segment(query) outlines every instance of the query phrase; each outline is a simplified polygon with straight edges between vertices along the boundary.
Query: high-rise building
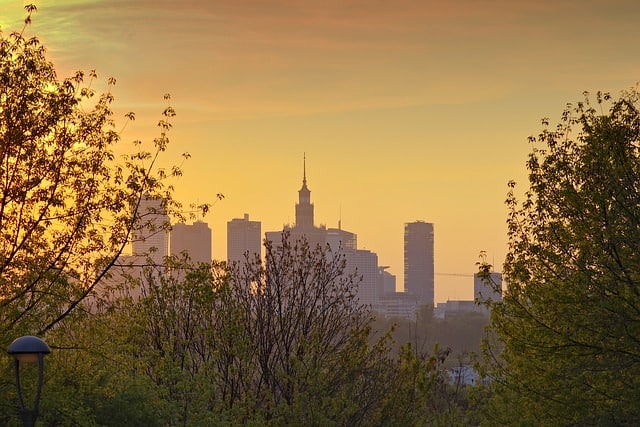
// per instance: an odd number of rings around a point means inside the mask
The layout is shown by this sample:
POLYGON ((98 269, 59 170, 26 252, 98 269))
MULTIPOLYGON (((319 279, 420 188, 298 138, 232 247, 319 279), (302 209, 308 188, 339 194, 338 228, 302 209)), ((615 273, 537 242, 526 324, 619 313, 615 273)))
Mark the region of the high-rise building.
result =
POLYGON ((312 230, 314 227, 314 207, 310 200, 310 191, 307 186, 306 173, 306 155, 303 160, 303 181, 301 189, 298 191, 299 197, 299 202, 295 205, 296 222, 295 227, 303 230, 312 230))
POLYGON ((314 208, 310 198, 310 191, 307 186, 306 173, 306 156, 303 161, 303 180, 301 189, 298 192, 299 200, 295 207, 296 221, 295 226, 284 226, 282 231, 265 232, 266 239, 276 245, 281 243, 282 232, 285 231, 290 233, 290 238, 295 241, 303 237, 308 242, 310 247, 314 248, 318 245, 322 246, 326 245, 327 233, 326 227, 322 226, 318 227, 314 226, 314 208))
POLYGON ((235 218, 227 222, 227 259, 229 264, 236 262, 242 262, 245 258, 245 254, 248 254, 250 259, 261 254, 261 223, 258 221, 251 221, 248 214, 245 213, 243 218, 235 218))
POLYGON ((212 232, 207 223, 201 221, 197 221, 190 225, 180 223, 173 225, 170 235, 170 252, 172 256, 177 256, 185 252, 189 255, 190 260, 195 263, 211 263, 212 259, 212 232))
POLYGON ((379 266, 379 288, 382 295, 390 295, 396 293, 396 276, 385 270, 390 266, 379 266))
POLYGON ((356 296, 359 303, 376 309, 383 292, 383 283, 380 274, 377 254, 368 250, 357 249, 357 235, 342 229, 340 223, 338 228, 327 228, 322 225, 317 227, 314 223, 314 206, 311 202, 311 192, 307 186, 306 169, 306 156, 303 161, 303 174, 302 185, 298 193, 299 199, 295 207, 296 221, 293 226, 285 226, 282 231, 273 231, 265 233, 266 239, 275 245, 281 244, 282 232, 289 232, 292 242, 302 238, 306 239, 310 247, 315 248, 318 244, 323 248, 327 246, 334 253, 340 252, 345 261, 344 275, 352 274, 356 275, 357 292, 356 296))
MULTIPOLYGON (((152 283, 158 285, 161 281, 165 264, 165 260, 169 253, 169 234, 170 220, 163 203, 162 199, 151 197, 145 194, 141 199, 137 208, 136 218, 132 231, 132 255, 123 254, 118 257, 108 272, 100 281, 94 292, 102 298, 114 298, 125 295, 137 300, 148 291, 148 285, 152 283)), ((91 310, 98 309, 98 300, 95 295, 86 302, 91 310)))
POLYGON ((481 303, 489 299, 493 301, 502 301, 502 274, 497 272, 490 272, 488 278, 490 282, 488 283, 476 273, 474 275, 474 299, 481 303))
POLYGON ((138 208, 138 212, 136 221, 133 232, 132 249, 132 255, 140 257, 147 257, 151 259, 155 265, 162 265, 169 252, 169 232, 170 220, 163 205, 162 200, 158 198, 153 198, 145 195, 140 201, 138 208))
POLYGON ((404 288, 405 292, 417 298, 425 305, 433 306, 434 302, 434 224, 421 221, 417 221, 410 223, 406 223, 404 231, 404 288))
POLYGON ((351 260, 347 255, 347 269, 353 269, 359 277, 357 297, 358 301, 361 305, 368 305, 372 307, 376 307, 380 299, 381 293, 379 287, 379 271, 377 254, 368 250, 358 249, 354 251, 354 256, 351 260))
POLYGON ((348 251, 352 251, 357 249, 357 235, 353 233, 343 230, 339 227, 338 229, 330 228, 326 230, 326 243, 330 246, 331 250, 335 252, 339 250, 348 251))

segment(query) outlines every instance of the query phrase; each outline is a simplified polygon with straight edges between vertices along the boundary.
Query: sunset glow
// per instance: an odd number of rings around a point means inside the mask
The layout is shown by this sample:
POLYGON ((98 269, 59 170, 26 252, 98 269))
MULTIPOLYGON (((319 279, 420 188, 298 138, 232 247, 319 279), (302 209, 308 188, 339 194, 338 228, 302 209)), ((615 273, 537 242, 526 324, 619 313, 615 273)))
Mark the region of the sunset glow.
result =
MULTIPOLYGON (((609 91, 615 93, 635 85, 640 78, 640 57, 637 53, 640 5, 636 0, 451 1, 413 0, 386 1, 330 0, 319 2, 247 0, 190 1, 148 0, 35 0, 38 10, 27 32, 42 39, 62 79, 78 70, 97 70, 101 90, 111 75, 118 80, 114 90, 118 112, 136 111, 137 119, 124 130, 123 140, 151 140, 157 135, 155 125, 164 106, 163 95, 170 92, 176 113, 165 163, 181 163, 181 152, 192 154, 176 186, 176 198, 186 204, 215 200, 217 192, 226 195, 205 219, 213 231, 213 257, 226 258, 226 222, 247 213, 268 232, 294 221, 294 208, 302 180, 303 156, 306 152, 306 173, 317 224, 344 228, 358 235, 358 246, 378 253, 379 265, 389 265, 401 289, 403 281, 403 225, 421 219, 435 224, 435 300, 472 299, 474 265, 483 249, 499 271, 506 252, 505 199, 509 179, 517 180, 520 193, 526 185, 527 136, 538 133, 543 116, 555 123, 566 103, 582 101, 582 92, 609 91)), ((23 1, 0 0, 0 28, 5 32, 22 29, 23 1)))

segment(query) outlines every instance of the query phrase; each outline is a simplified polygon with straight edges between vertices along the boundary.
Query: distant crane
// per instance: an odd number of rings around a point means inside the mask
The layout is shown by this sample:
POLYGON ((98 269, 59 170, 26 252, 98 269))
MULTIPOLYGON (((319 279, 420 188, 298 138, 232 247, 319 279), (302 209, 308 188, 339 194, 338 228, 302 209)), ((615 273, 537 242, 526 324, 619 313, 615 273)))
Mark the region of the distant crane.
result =
POLYGON ((435 273, 435 275, 442 276, 446 276, 465 277, 474 277, 474 274, 462 273, 435 273))

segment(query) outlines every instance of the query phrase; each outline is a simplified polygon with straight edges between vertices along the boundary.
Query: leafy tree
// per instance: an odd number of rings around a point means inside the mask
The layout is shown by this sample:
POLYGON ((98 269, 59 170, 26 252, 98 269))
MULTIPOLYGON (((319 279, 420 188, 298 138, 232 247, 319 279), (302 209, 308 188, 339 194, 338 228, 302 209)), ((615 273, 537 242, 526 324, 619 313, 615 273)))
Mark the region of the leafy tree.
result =
POLYGON ((225 310, 220 304, 216 289, 221 286, 226 276, 218 264, 211 265, 203 263, 192 265, 187 255, 168 257, 165 267, 151 266, 144 267, 141 280, 134 280, 131 285, 140 287, 142 298, 138 301, 125 301, 123 307, 128 314, 126 323, 136 325, 130 336, 133 344, 131 356, 133 369, 156 385, 156 391, 167 403, 170 416, 170 424, 193 425, 204 421, 215 405, 215 394, 216 371, 212 367, 218 351, 218 332, 221 326, 217 320, 223 316, 219 309, 225 310))
POLYGON ((281 243, 265 242, 266 253, 264 265, 257 258, 231 267, 229 286, 233 297, 242 309, 241 330, 252 345, 249 349, 254 370, 241 381, 256 401, 254 410, 267 419, 280 419, 283 423, 300 422, 348 425, 360 424, 372 414, 383 397, 382 390, 386 385, 382 379, 389 364, 384 340, 371 348, 367 341, 370 331, 371 313, 355 299, 357 282, 354 276, 344 274, 345 261, 343 256, 320 246, 313 248, 303 239, 293 242, 285 232, 281 243))
POLYGON ((46 336, 48 340, 56 343, 57 349, 46 359, 46 380, 41 404, 40 419, 44 425, 111 426, 133 426, 166 425, 170 412, 170 407, 163 399, 159 389, 146 376, 138 374, 132 355, 137 354, 139 348, 136 341, 140 328, 130 322, 131 318, 125 314, 123 305, 116 302, 109 313, 74 313, 72 323, 68 318, 46 336))
POLYGON ((527 163, 530 187, 521 203, 515 199, 513 182, 507 199, 509 250, 504 267, 508 287, 503 303, 493 303, 492 326, 502 351, 494 357, 493 371, 495 394, 491 401, 490 423, 566 425, 636 425, 640 420, 640 253, 640 134, 639 93, 634 87, 615 100, 607 94, 597 93, 595 106, 587 93, 583 102, 567 106, 557 127, 549 128, 547 119, 543 120, 544 129, 538 136, 529 138, 533 148, 527 163))
MULTIPOLYGON (((113 332, 103 331, 110 340, 125 340, 114 349, 111 359, 125 360, 126 371, 145 377, 154 387, 145 391, 148 398, 158 397, 165 403, 155 405, 166 414, 165 420, 168 425, 235 425, 245 423, 278 425, 305 422, 313 424, 365 425, 382 416, 379 407, 402 377, 395 374, 398 363, 389 358, 385 339, 372 346, 368 344, 371 315, 354 300, 355 278, 343 275, 344 259, 321 248, 311 249, 305 241, 293 243, 286 236, 280 246, 268 245, 265 265, 257 259, 234 265, 228 273, 220 264, 191 266, 187 259, 170 257, 161 272, 158 266, 145 267, 138 278, 132 270, 131 285, 140 288, 142 299, 111 299, 112 305, 104 305, 104 319, 112 319, 113 332)), ((116 288, 113 295, 127 295, 116 288)))
MULTIPOLYGON (((23 32, 0 33, 0 231, 0 345, 5 346, 12 339, 22 334, 41 334, 51 329, 72 312, 103 277, 131 238, 134 225, 139 217, 138 208, 141 196, 162 197, 168 212, 177 206, 171 198, 171 188, 163 186, 164 171, 154 169, 157 156, 166 149, 173 108, 167 107, 159 124, 160 132, 151 151, 146 151, 138 140, 132 144, 133 153, 120 157, 113 152, 120 139, 111 107, 114 97, 111 90, 116 81, 109 78, 107 92, 98 94, 92 87, 97 77, 95 72, 77 74, 59 81, 52 63, 47 60, 45 49, 35 37, 27 38, 23 32)), ((28 14, 25 25, 30 22, 35 6, 27 6, 28 14)), ((128 113, 128 120, 134 120, 134 113, 128 113)), ((177 167, 171 174, 180 175, 177 167)))
MULTIPOLYGON (((0 33, 0 348, 6 348, 15 337, 28 334, 47 335, 47 340, 55 352, 47 358, 47 364, 55 366, 58 361, 75 362, 80 334, 62 334, 66 331, 80 330, 81 322, 88 322, 81 303, 107 274, 127 244, 137 236, 145 235, 143 217, 147 214, 139 209, 142 197, 162 198, 164 211, 179 216, 179 204, 171 198, 172 187, 165 184, 167 177, 181 175, 179 167, 167 172, 156 167, 157 158, 167 147, 173 109, 167 105, 159 122, 159 135, 150 147, 137 140, 128 147, 120 148, 121 137, 112 108, 114 79, 108 79, 105 93, 93 89, 98 82, 96 72, 79 73, 59 80, 52 62, 47 61, 45 48, 36 37, 28 38, 25 34, 36 6, 27 6, 27 16, 22 32, 0 33), (116 150, 130 154, 116 156, 116 150)), ((6 354, 0 370, 0 423, 10 423, 7 414, 14 414, 15 390, 6 354)), ((96 384, 84 375, 74 384, 62 384, 58 407, 77 414, 80 407, 64 395, 65 390, 89 390, 96 384)), ((46 412, 47 396, 43 396, 42 413, 46 412)), ((133 120, 135 116, 129 112, 125 121, 133 120)), ((64 365, 70 371, 76 364, 64 365)))

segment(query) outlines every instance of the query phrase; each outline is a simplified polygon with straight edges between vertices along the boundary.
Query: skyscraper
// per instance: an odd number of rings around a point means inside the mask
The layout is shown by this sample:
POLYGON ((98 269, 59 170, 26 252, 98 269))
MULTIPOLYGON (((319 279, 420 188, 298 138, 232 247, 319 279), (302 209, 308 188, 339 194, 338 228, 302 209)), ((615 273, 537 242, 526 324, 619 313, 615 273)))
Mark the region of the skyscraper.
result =
POLYGON ((390 266, 379 266, 379 288, 381 296, 396 294, 396 276, 385 270, 390 266))
POLYGON ((310 200, 310 191, 307 186, 306 173, 306 155, 303 159, 303 183, 301 189, 298 191, 299 195, 299 201, 296 205, 295 209, 296 219, 296 227, 302 230, 311 230, 314 226, 314 207, 310 200))
POLYGON ((358 291, 357 293, 358 303, 362 305, 368 305, 375 308, 380 300, 381 294, 379 287, 379 271, 377 254, 368 250, 358 249, 354 251, 353 258, 347 255, 347 273, 351 268, 362 278, 358 284, 358 291))
POLYGON ((162 265, 169 252, 169 230, 170 220, 162 203, 162 200, 158 198, 153 198, 146 195, 140 200, 137 217, 133 232, 132 249, 132 255, 140 257, 149 257, 155 265, 162 265))
POLYGON ((488 283, 476 273, 474 275, 474 299, 479 302, 483 302, 489 299, 496 301, 502 301, 502 274, 497 272, 491 272, 489 278, 490 282, 488 283))
POLYGON ((338 229, 332 228, 327 229, 326 234, 326 243, 330 246, 331 250, 335 252, 339 250, 346 251, 355 251, 357 248, 357 238, 356 234, 343 230, 339 227, 338 229))
POLYGON ((416 222, 406 223, 404 231, 404 284, 405 292, 416 297, 422 304, 433 306, 434 302, 434 224, 416 220, 416 222))
MULTIPOLYGON (((298 193, 299 199, 295 206, 296 220, 294 226, 285 226, 283 231, 289 232, 292 242, 304 237, 312 249, 319 245, 324 248, 328 247, 334 253, 339 251, 345 262, 344 275, 356 274, 357 294, 356 299, 359 304, 368 305, 375 309, 383 293, 377 254, 367 250, 357 249, 357 235, 342 229, 339 221, 338 228, 327 228, 323 225, 317 227, 314 223, 314 207, 311 201, 311 192, 307 186, 306 169, 306 155, 303 162, 303 174, 302 185, 298 193)), ((265 233, 266 239, 276 245, 281 244, 282 231, 272 231, 265 233)))
POLYGON ((207 223, 200 221, 196 221, 191 225, 178 223, 173 226, 170 235, 170 253, 174 256, 179 255, 183 252, 188 253, 190 260, 195 263, 210 263, 212 260, 212 233, 207 223))
MULTIPOLYGON (((164 270, 165 260, 169 253, 169 235, 170 219, 166 212, 162 199, 151 197, 146 193, 139 202, 132 232, 132 254, 119 256, 112 267, 96 289, 96 293, 102 297, 113 298, 118 296, 127 295, 137 300, 144 294, 145 290, 150 283, 159 284, 164 270), (137 281, 129 282, 129 278, 137 279, 137 281)), ((98 302, 94 299, 87 302, 89 306, 98 302)))
POLYGON ((298 192, 299 200, 295 207, 296 221, 295 226, 285 226, 282 231, 274 231, 265 233, 266 239, 277 245, 281 242, 282 232, 288 231, 293 242, 303 237, 308 242, 310 247, 314 248, 318 245, 324 246, 327 238, 327 231, 324 226, 316 227, 314 224, 314 207, 309 196, 311 192, 307 186, 306 173, 306 157, 303 158, 303 177, 302 186, 298 192))
POLYGON ((261 223, 258 221, 249 221, 249 215, 245 213, 243 218, 235 218, 227 222, 227 259, 229 264, 236 262, 242 262, 245 258, 245 253, 248 253, 251 260, 256 255, 259 257, 261 253, 261 223))

